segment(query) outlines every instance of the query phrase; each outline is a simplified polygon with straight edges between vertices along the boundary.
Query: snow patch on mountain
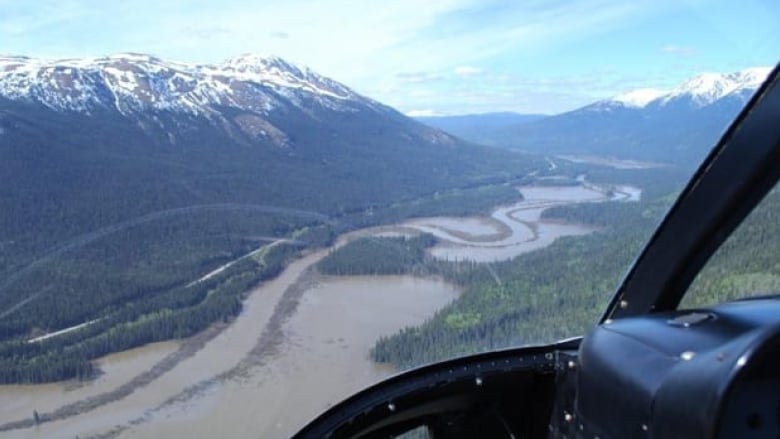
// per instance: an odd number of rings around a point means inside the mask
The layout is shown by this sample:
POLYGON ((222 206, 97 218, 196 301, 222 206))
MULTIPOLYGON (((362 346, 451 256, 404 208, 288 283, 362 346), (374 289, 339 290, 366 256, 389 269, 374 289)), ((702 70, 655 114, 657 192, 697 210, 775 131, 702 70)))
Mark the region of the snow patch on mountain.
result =
POLYGON ((607 110, 617 105, 632 108, 643 108, 653 105, 665 106, 673 102, 686 102, 696 107, 704 107, 724 98, 732 96, 744 100, 764 82, 772 70, 770 67, 755 67, 728 74, 712 73, 705 73, 692 78, 670 90, 648 89, 640 89, 631 91, 600 102, 593 106, 594 109, 607 110))
POLYGON ((680 98, 689 98, 696 106, 704 106, 709 105, 720 99, 730 95, 734 95, 745 90, 755 90, 764 82, 771 71, 771 68, 758 67, 743 70, 738 72, 727 74, 706 73, 695 77, 687 81, 663 97, 665 103, 680 98))
POLYGON ((277 107, 290 104, 300 106, 313 102, 336 111, 353 111, 352 101, 378 108, 377 103, 361 96, 337 82, 275 56, 244 55, 229 59, 218 65, 199 65, 166 61, 149 55, 133 53, 123 53, 99 58, 47 60, 16 56, 0 56, 0 95, 9 99, 35 101, 56 110, 67 110, 87 112, 101 107, 114 108, 126 115, 148 109, 177 111, 200 115, 216 115, 220 111, 215 107, 232 106, 266 114, 277 107))
POLYGON ((662 96, 666 93, 665 91, 651 88, 644 88, 631 91, 614 97, 611 100, 629 107, 643 107, 654 100, 662 96))

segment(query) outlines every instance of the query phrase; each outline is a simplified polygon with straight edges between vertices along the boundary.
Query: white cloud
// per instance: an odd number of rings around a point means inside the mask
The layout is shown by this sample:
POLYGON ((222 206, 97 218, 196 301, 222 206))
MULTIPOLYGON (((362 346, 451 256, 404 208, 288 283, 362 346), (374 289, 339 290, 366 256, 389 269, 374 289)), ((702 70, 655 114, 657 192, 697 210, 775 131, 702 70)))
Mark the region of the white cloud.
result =
POLYGON ((127 51, 144 52, 184 62, 215 63, 242 53, 275 54, 312 68, 380 101, 403 109, 428 108, 421 100, 443 106, 457 106, 444 91, 452 82, 477 77, 482 81, 495 70, 490 60, 509 54, 517 58, 561 44, 624 25, 627 19, 657 5, 657 1, 583 0, 544 0, 517 2, 494 0, 395 0, 378 7, 367 7, 363 0, 352 0, 260 2, 252 0, 226 0, 194 6, 188 0, 139 0, 118 2, 90 0, 37 0, 33 2, 0 1, 0 53, 13 53, 52 58, 102 55, 127 51), (434 91, 421 93, 409 84, 424 84, 434 91))
POLYGON ((412 117, 424 117, 441 116, 442 114, 438 112, 431 109, 423 109, 419 110, 412 110, 405 113, 407 116, 412 117))
POLYGON ((399 79, 401 82, 414 84, 415 83, 424 83, 440 81, 444 79, 444 76, 439 74, 426 72, 400 72, 395 75, 395 78, 399 79))
POLYGON ((482 74, 483 70, 479 68, 471 66, 459 66, 454 69, 454 73, 460 77, 465 78, 476 76, 482 74))
POLYGON ((0 36, 21 36, 32 33, 45 31, 49 27, 62 23, 79 19, 90 13, 90 8, 82 2, 74 0, 63 0, 61 1, 39 1, 28 3, 22 2, 0 1, 0 10, 4 11, 0 17, 0 36))
POLYGON ((698 52, 696 48, 691 46, 683 46, 670 44, 664 46, 660 48, 661 52, 674 55, 683 56, 695 56, 698 52))

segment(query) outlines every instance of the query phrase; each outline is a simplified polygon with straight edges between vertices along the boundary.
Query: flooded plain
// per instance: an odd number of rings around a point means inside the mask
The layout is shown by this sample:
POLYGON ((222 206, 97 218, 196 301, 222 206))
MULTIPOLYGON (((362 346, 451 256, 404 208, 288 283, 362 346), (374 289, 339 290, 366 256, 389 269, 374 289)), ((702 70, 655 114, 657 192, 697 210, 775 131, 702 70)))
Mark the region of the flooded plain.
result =
MULTIPOLYGON (((288 437, 315 415, 350 394, 396 372, 392 367, 371 362, 370 349, 380 336, 392 334, 406 326, 420 324, 458 296, 458 289, 440 280, 398 276, 323 277, 311 269, 330 249, 309 253, 290 264, 278 277, 255 288, 244 302, 244 309, 234 322, 149 383, 133 389, 129 394, 79 414, 35 426, 2 431, 2 437, 66 438, 103 437, 151 438, 156 437, 288 437)), ((639 198, 640 190, 624 186, 607 191, 585 183, 577 186, 519 188, 525 198, 520 202, 496 208, 488 218, 421 218, 395 225, 356 231, 339 238, 337 247, 355 237, 430 232, 441 240, 430 252, 435 258, 466 259, 483 262, 505 259, 549 245, 558 237, 589 233, 594 228, 542 219, 542 212, 549 207, 584 202, 627 201, 639 198)), ((42 414, 110 392, 165 361, 187 344, 187 340, 152 344, 98 360, 104 375, 88 383, 63 383, 35 386, 0 386, 0 426, 32 417, 34 410, 42 414)))
POLYGON ((286 325, 284 343, 272 360, 255 368, 249 376, 229 381, 184 405, 168 407, 153 416, 150 422, 141 424, 127 432, 127 437, 246 437, 285 438, 292 435, 323 410, 353 393, 394 373, 393 367, 376 364, 369 357, 370 349, 380 336, 390 334, 402 327, 422 323, 439 308, 457 297, 458 289, 441 281, 400 276, 372 276, 357 278, 327 278, 304 294, 295 313, 286 325))
POLYGON ((109 355, 96 361, 96 365, 103 373, 93 381, 59 383, 36 385, 14 385, 0 386, 0 423, 26 418, 32 415, 33 410, 43 413, 50 412, 64 405, 87 398, 94 397, 107 390, 118 387, 127 382, 141 371, 147 370, 176 350, 179 342, 170 341, 151 344, 138 348, 109 355))

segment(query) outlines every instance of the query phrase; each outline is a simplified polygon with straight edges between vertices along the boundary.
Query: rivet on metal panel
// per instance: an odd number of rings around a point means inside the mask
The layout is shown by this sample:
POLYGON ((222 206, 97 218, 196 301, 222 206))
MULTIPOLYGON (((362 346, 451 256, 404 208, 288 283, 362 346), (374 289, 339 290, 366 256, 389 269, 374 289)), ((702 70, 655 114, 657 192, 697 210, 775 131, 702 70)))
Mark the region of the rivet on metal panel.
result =
POLYGON ((689 360, 693 359, 696 354, 695 352, 691 351, 685 351, 680 354, 680 358, 685 361, 689 361, 689 360))

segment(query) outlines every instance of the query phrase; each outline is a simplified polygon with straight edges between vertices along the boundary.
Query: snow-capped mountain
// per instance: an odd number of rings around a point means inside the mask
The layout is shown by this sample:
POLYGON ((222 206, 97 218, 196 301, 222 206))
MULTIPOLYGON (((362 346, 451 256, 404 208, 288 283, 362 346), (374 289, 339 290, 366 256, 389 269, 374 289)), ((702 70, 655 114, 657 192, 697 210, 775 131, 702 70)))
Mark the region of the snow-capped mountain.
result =
MULTIPOLYGON (((69 113, 85 115, 118 116, 140 127, 153 137, 161 134, 174 143, 180 141, 185 132, 192 133, 203 128, 204 123, 220 130, 233 139, 243 143, 259 141, 288 148, 299 135, 285 126, 299 119, 312 119, 316 125, 332 113, 346 115, 371 114, 377 123, 392 121, 407 124, 411 121, 392 109, 355 92, 346 86, 304 67, 293 64, 275 56, 244 55, 229 59, 217 65, 199 65, 168 61, 144 54, 124 53, 100 58, 47 60, 16 56, 0 56, 0 130, 4 130, 2 101, 30 107, 41 107, 59 113, 69 113)), ((413 129, 430 141, 451 144, 452 138, 442 133, 421 126, 413 129)))
POLYGON ((536 122, 515 125, 491 136, 493 144, 511 146, 532 152, 612 156, 620 158, 683 163, 693 165, 699 163, 770 73, 772 68, 757 67, 726 74, 707 73, 696 76, 669 90, 649 89, 638 89, 565 113, 545 118, 536 122))
POLYGON ((649 106, 662 106, 677 102, 683 102, 699 108, 712 104, 719 100, 726 98, 733 98, 745 103, 750 96, 765 80, 771 71, 771 67, 755 67, 727 74, 707 73, 699 75, 688 80, 671 90, 650 89, 639 89, 620 94, 599 104, 619 104, 627 107, 638 108, 645 108, 649 106))
POLYGON ((506 169, 509 162, 519 175, 537 160, 516 153, 467 143, 409 118, 391 108, 360 95, 340 83, 276 57, 243 56, 215 65, 189 65, 138 54, 122 54, 101 58, 48 61, 21 57, 0 58, 0 194, 0 228, 8 237, 36 235, 26 229, 41 221, 61 222, 64 214, 79 216, 66 224, 94 224, 108 225, 155 211, 190 205, 225 203, 289 207, 337 215, 455 187, 470 186, 487 179, 485 169, 506 169), (68 210, 78 204, 89 208, 68 210))
POLYGON ((344 102, 356 101, 366 105, 376 105, 373 101, 363 97, 337 82, 322 76, 305 67, 301 67, 274 56, 245 55, 229 59, 218 65, 197 65, 166 61, 149 55, 125 53, 99 58, 81 59, 43 60, 24 57, 0 56, 0 96, 15 100, 25 100, 37 102, 56 110, 89 111, 98 108, 115 108, 125 115, 148 110, 170 110, 199 115, 209 115, 219 112, 218 106, 238 107, 266 113, 278 106, 280 98, 300 106, 304 100, 316 100, 320 105, 334 109, 348 111, 355 110, 344 102))

